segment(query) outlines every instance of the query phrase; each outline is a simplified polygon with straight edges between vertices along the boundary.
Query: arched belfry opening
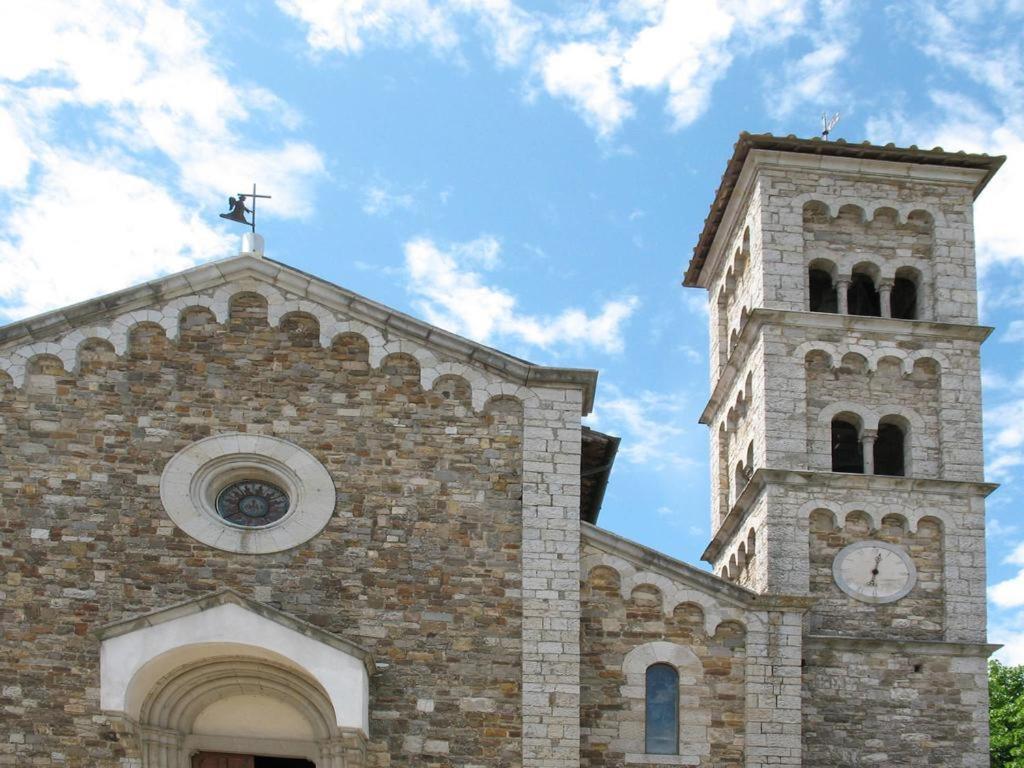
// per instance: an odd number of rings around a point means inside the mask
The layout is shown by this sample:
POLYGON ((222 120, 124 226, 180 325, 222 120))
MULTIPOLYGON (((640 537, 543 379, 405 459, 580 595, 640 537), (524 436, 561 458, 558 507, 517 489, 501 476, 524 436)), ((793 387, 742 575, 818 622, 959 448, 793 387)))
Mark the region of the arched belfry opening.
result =
POLYGON ((813 264, 808 271, 809 307, 809 311, 816 312, 834 313, 838 312, 838 297, 837 290, 830 272, 813 264))
POLYGON ((862 272, 856 272, 852 275, 847 292, 847 305, 849 314, 863 316, 881 316, 881 305, 880 296, 873 279, 869 274, 862 272))
POLYGON ((838 416, 831 421, 831 464, 833 472, 864 473, 864 461, 858 426, 852 419, 838 416))
POLYGON ((897 319, 918 319, 918 283, 909 272, 897 272, 890 297, 890 316, 897 319))
POLYGON ((876 475, 901 476, 906 475, 906 449, 905 430, 901 425, 892 421, 883 421, 879 424, 877 437, 874 444, 874 471, 876 475))
POLYGON ((126 742, 138 752, 142 768, 335 768, 359 768, 365 765, 365 746, 368 733, 369 678, 373 665, 368 653, 349 642, 227 590, 101 629, 101 704, 126 742))

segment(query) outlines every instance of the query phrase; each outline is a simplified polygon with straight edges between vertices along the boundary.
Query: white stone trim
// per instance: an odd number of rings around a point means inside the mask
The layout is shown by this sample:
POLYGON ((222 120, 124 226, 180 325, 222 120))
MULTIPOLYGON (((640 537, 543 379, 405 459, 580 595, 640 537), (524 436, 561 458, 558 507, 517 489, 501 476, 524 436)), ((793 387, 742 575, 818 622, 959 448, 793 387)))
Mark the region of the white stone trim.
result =
POLYGON ((271 436, 230 433, 205 438, 184 448, 168 461, 161 477, 160 487, 161 499, 168 516, 188 535, 216 549, 246 554, 264 554, 286 550, 310 540, 326 526, 334 512, 336 496, 333 480, 326 468, 311 454, 293 443, 271 436), (282 520, 262 528, 243 528, 226 523, 216 515, 211 502, 220 487, 247 474, 271 480, 289 493, 290 509, 282 520))
POLYGON ((295 669, 302 670, 324 690, 334 710, 335 725, 368 732, 369 676, 362 660, 233 603, 226 603, 102 640, 100 648, 100 702, 102 710, 124 715, 137 723, 142 716, 144 705, 154 686, 169 673, 188 664, 220 658, 247 657, 271 661, 276 658, 295 669))
POLYGON ((236 696, 255 695, 277 699, 308 723, 314 740, 257 739, 262 754, 308 757, 324 768, 356 768, 362 765, 368 728, 369 676, 366 660, 345 652, 343 641, 324 642, 308 633, 250 609, 234 599, 203 606, 182 606, 135 621, 129 631, 101 633, 100 658, 100 707, 126 736, 137 741, 143 768, 188 768, 190 754, 197 749, 220 750, 247 743, 243 752, 253 753, 253 738, 230 733, 209 735, 192 733, 195 720, 213 703, 236 696))

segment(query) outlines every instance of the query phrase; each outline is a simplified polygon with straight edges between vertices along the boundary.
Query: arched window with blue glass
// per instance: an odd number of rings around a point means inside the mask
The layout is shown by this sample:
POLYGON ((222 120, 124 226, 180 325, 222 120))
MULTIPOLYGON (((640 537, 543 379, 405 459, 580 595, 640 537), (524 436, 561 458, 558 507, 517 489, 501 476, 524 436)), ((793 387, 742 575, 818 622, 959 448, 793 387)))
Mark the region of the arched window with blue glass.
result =
POLYGON ((649 754, 677 754, 679 738, 679 674, 674 666, 664 663, 657 663, 649 666, 646 671, 645 710, 645 751, 649 754))

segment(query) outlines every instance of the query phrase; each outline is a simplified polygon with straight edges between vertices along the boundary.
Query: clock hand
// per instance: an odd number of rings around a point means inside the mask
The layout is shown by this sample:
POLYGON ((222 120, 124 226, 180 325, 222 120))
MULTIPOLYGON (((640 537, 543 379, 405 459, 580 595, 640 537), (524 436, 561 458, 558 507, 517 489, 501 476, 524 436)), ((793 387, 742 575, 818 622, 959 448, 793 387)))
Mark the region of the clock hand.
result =
POLYGON ((877 588, 876 580, 879 573, 879 566, 882 559, 882 553, 877 553, 874 566, 871 572, 872 576, 866 585, 877 588))

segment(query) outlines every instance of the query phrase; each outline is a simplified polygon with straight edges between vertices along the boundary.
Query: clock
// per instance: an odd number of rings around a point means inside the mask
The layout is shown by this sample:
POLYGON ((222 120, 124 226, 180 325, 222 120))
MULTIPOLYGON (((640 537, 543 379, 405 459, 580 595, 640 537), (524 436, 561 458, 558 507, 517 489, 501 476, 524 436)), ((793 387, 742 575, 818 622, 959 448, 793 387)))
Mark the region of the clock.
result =
POLYGON ((846 547, 837 554, 833 562, 833 576, 838 587, 852 597, 863 602, 877 604, 895 602, 908 594, 916 583, 916 569, 910 555, 900 546, 880 541, 860 541, 846 547))

